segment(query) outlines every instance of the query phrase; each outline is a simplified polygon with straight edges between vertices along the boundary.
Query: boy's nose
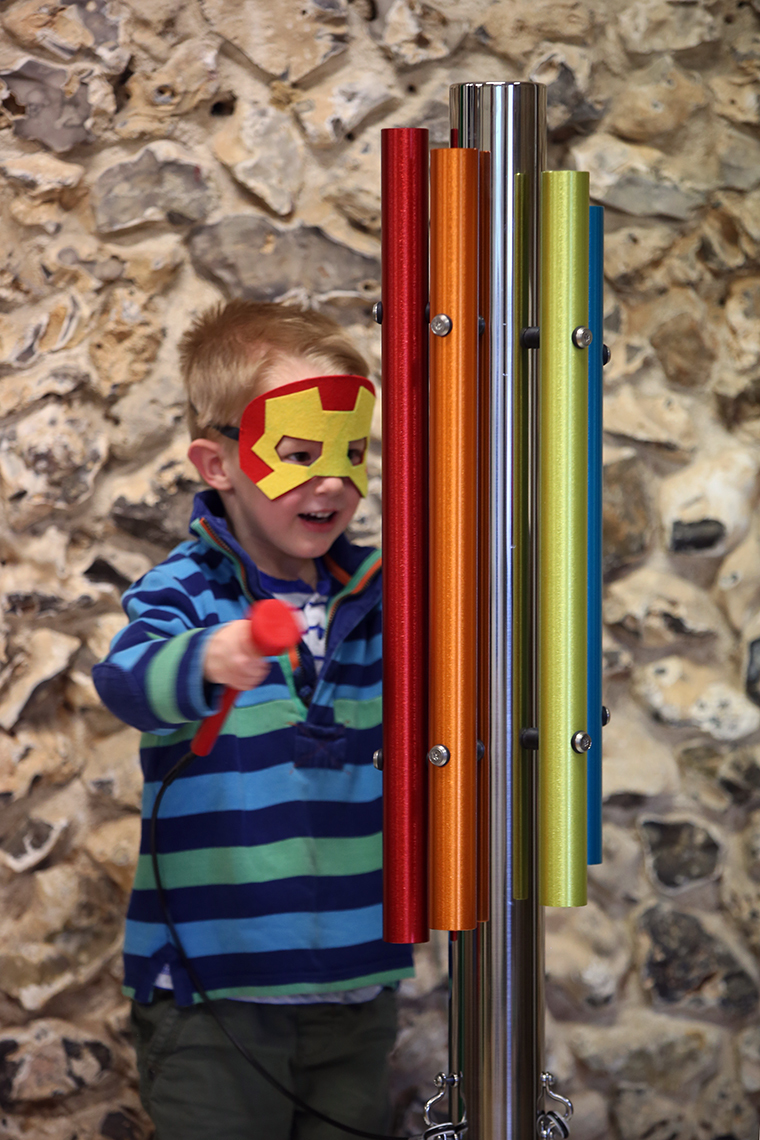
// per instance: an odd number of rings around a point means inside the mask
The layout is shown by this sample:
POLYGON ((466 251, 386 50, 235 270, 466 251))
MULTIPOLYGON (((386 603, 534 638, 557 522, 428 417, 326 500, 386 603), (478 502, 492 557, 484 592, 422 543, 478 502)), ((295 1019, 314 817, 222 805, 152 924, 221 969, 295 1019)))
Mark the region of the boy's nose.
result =
POLYGON ((343 478, 339 476, 329 476, 317 476, 314 480, 314 489, 317 493, 325 495, 334 495, 343 490, 343 478))

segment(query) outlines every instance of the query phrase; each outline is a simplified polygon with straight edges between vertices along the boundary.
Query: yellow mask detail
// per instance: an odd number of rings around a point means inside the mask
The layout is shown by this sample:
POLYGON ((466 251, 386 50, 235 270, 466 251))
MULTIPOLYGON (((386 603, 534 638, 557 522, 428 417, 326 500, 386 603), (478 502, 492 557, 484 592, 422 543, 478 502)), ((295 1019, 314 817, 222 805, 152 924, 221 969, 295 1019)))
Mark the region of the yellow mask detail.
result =
POLYGON ((268 498, 274 499, 315 477, 333 477, 350 478, 363 497, 367 494, 367 446, 360 464, 352 464, 348 452, 351 441, 369 438, 375 401, 374 388, 366 378, 350 376, 332 376, 311 379, 284 386, 253 400, 244 411, 240 431, 240 467, 253 479, 268 498), (283 436, 321 442, 321 455, 309 467, 280 460, 276 449, 283 436))

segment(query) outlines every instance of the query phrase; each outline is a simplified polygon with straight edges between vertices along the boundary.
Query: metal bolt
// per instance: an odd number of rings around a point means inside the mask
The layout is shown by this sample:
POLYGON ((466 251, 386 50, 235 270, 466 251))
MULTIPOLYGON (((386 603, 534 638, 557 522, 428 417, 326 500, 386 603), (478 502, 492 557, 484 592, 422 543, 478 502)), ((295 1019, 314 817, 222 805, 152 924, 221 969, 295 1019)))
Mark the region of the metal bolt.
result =
POLYGON ((602 352, 602 361, 604 367, 610 362, 611 358, 611 351, 608 345, 604 344, 602 352))
POLYGON ((571 745, 574 751, 578 753, 584 753, 590 750, 592 744, 592 740, 589 734, 583 731, 579 731, 574 733, 571 739, 571 745))
POLYGON ((611 719, 611 713, 608 707, 603 705, 601 712, 601 719, 602 727, 606 727, 609 723, 611 719))
POLYGON ((431 325, 431 330, 436 336, 443 337, 447 336, 452 331, 452 320, 446 313, 439 313, 432 318, 431 325))
POLYGON ((572 337, 573 344, 580 349, 588 348, 591 344, 593 339, 593 335, 591 330, 584 326, 579 326, 573 330, 572 337))
POLYGON ((428 752, 427 757, 430 763, 437 767, 443 767, 450 761, 450 753, 447 747, 443 745, 434 745, 428 752))
POLYGON ((376 301, 372 307, 372 315, 376 323, 382 324, 383 316, 383 306, 382 301, 376 301))
POLYGON ((379 771, 383 771, 383 752, 382 748, 376 750, 373 754, 373 764, 375 768, 379 771))
POLYGON ((477 761, 482 760, 485 754, 485 745, 483 741, 478 740, 476 750, 476 757, 477 761))

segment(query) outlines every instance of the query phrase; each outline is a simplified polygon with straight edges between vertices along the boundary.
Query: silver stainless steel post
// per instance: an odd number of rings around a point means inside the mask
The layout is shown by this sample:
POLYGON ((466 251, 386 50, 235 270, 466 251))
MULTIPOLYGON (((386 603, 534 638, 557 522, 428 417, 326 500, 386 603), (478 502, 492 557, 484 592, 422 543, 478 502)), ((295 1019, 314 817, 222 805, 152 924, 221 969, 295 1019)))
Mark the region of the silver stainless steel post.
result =
POLYGON ((535 593, 536 542, 535 517, 536 480, 535 421, 537 378, 536 352, 520 345, 520 330, 538 324, 538 179, 545 164, 546 136, 545 88, 536 84, 464 83, 451 88, 452 142, 490 152, 490 311, 487 316, 490 356, 490 731, 490 917, 473 932, 459 935, 452 978, 453 1072, 461 1071, 471 1140, 531 1140, 535 1137, 543 1056, 543 931, 536 887, 536 798, 534 753, 520 748, 519 729, 536 724, 535 618, 535 593))

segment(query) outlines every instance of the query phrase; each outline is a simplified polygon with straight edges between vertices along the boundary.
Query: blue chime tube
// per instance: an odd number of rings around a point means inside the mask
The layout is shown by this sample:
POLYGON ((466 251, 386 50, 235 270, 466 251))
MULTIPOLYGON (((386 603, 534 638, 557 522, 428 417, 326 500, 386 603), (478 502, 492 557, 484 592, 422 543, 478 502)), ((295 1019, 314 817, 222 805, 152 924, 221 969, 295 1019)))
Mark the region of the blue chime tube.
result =
POLYGON ((587 788, 588 864, 602 863, 602 535, 603 345, 603 206, 591 206, 589 217, 589 327, 593 335, 588 358, 588 500, 587 639, 587 722, 592 744, 587 756, 587 788))

